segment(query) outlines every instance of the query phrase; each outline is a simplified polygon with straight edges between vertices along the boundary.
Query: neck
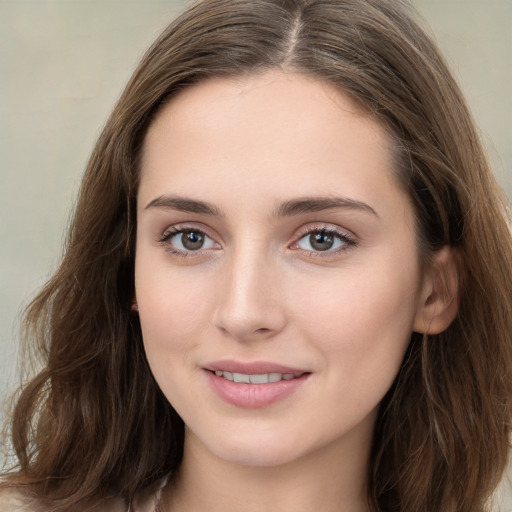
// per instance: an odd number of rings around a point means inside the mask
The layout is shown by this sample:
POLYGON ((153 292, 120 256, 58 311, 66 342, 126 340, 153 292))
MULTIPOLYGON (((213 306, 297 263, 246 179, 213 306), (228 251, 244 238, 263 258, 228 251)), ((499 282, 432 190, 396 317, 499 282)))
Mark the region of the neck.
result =
POLYGON ((309 512, 316 509, 325 512, 368 512, 366 493, 369 452, 368 438, 363 446, 354 439, 310 453, 294 461, 272 466, 245 466, 222 460, 207 450, 191 432, 186 433, 184 457, 179 473, 169 486, 165 500, 167 504, 166 510, 174 512, 236 512, 261 512, 271 510, 275 512, 309 512))

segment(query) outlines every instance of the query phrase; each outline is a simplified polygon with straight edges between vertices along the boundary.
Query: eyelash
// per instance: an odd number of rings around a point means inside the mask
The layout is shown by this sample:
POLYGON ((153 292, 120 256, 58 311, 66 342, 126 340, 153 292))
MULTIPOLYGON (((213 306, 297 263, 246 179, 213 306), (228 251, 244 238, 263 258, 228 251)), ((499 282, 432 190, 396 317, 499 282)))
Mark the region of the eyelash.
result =
POLYGON ((193 257, 199 255, 204 252, 204 249, 200 249, 196 251, 188 250, 190 251, 183 251, 172 246, 170 240, 177 235, 189 233, 196 233, 204 236, 213 241, 213 238, 208 235, 204 230, 188 226, 182 226, 179 225, 168 228, 163 235, 158 241, 160 244, 164 245, 166 251, 173 255, 181 257, 193 257))
MULTIPOLYGON (((300 231, 296 239, 289 247, 293 250, 300 250, 305 253, 310 257, 332 257, 344 252, 353 247, 357 246, 357 242, 354 237, 330 226, 323 226, 319 227, 307 227, 300 231), (299 244, 303 239, 314 234, 330 235, 343 244, 340 249, 332 250, 328 249, 324 251, 300 249, 299 244)), ((161 244, 165 246, 165 250, 171 254, 180 257, 192 257, 201 255, 208 249, 188 250, 183 251, 172 246, 170 240, 177 235, 189 233, 196 233, 205 237, 216 243, 204 230, 188 226, 183 226, 177 225, 167 229, 158 241, 161 244)))
POLYGON ((301 250, 298 246, 299 243, 308 236, 315 234, 330 235, 332 236, 343 244, 340 248, 333 250, 328 249, 324 251, 307 250, 302 249, 308 256, 317 258, 320 257, 327 258, 335 256, 357 246, 357 242, 355 238, 344 231, 342 231, 333 227, 323 225, 325 226, 313 227, 306 227, 300 231, 296 240, 291 246, 295 250, 301 250))

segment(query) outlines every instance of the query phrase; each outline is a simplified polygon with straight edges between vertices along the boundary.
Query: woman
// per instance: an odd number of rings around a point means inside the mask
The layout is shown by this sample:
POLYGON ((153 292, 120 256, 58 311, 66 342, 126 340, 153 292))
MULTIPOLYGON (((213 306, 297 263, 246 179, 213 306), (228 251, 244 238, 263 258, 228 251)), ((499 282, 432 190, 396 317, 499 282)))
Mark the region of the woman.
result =
POLYGON ((396 0, 204 0, 191 7, 167 29, 147 53, 123 93, 94 150, 83 181, 62 265, 26 312, 27 332, 45 354, 45 367, 23 390, 13 415, 12 436, 20 467, 3 479, 3 510, 231 510, 454 511, 483 511, 502 474, 507 458, 511 400, 512 248, 505 201, 490 172, 468 110, 438 50, 414 20, 408 6, 396 0))

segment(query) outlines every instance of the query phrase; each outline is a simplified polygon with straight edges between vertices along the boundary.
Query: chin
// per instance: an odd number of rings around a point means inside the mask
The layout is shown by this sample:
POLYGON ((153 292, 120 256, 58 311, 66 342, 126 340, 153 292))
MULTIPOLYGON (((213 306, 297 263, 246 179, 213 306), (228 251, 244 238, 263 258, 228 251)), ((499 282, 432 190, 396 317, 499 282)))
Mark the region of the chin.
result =
POLYGON ((268 435, 261 431, 257 434, 247 435, 242 435, 234 432, 228 437, 221 437, 217 436, 209 442, 205 441, 204 445, 215 457, 231 464, 250 467, 274 467, 283 465, 291 462, 304 455, 299 444, 296 439, 292 440, 287 436, 278 436, 275 432, 268 435))
POLYGON ((237 446, 229 447, 225 450, 217 449, 215 455, 229 463, 249 467, 275 467, 287 464, 300 457, 300 454, 290 452, 282 449, 278 450, 272 446, 263 447, 258 443, 253 443, 253 446, 237 446))

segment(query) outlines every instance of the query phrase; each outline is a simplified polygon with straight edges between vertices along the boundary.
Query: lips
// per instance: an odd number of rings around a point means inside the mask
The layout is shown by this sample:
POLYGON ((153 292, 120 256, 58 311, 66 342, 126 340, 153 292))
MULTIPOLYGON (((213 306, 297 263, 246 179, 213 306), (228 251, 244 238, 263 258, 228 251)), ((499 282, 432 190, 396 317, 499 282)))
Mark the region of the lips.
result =
POLYGON ((205 368, 209 384, 213 390, 222 400, 238 407, 249 408, 259 408, 267 406, 284 399, 302 387, 311 374, 310 372, 277 364, 265 362, 244 363, 233 361, 220 361, 208 364, 205 368))

